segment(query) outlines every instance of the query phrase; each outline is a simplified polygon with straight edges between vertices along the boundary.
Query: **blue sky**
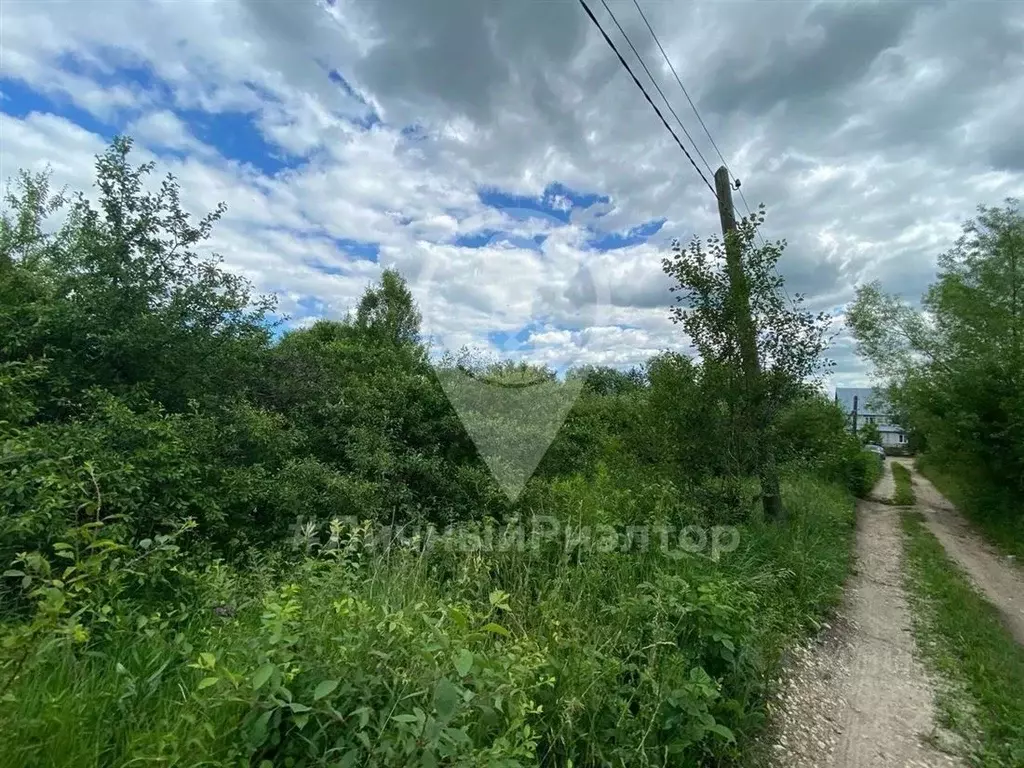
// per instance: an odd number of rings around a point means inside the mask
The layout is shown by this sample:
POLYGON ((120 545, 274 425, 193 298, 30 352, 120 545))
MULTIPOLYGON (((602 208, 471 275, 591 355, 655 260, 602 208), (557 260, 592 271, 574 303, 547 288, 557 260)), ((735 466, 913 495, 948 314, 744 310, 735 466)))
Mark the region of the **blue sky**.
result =
MULTIPOLYGON (((100 51, 97 55, 106 57, 106 65, 87 65, 76 55, 59 56, 55 66, 69 75, 91 78, 98 88, 121 88, 142 97, 91 110, 75 102, 73 95, 35 87, 14 76, 0 77, 3 114, 23 121, 42 114, 58 119, 105 141, 122 132, 136 136, 140 146, 162 166, 199 162, 232 169, 261 183, 303 174, 323 162, 324 149, 303 152, 278 142, 265 126, 267 112, 280 106, 277 100, 247 82, 241 88, 267 104, 254 103, 251 109, 206 109, 178 104, 173 87, 146 66, 120 66, 117 52, 100 51)), ((490 259, 502 259, 507 252, 527 252, 545 261, 545 247, 554 234, 573 243, 580 254, 604 254, 643 245, 658 235, 666 221, 664 217, 617 227, 606 227, 607 214, 616 208, 612 196, 597 190, 575 188, 554 178, 533 194, 502 188, 499 184, 474 183, 475 206, 445 209, 456 225, 450 236, 434 236, 433 243, 456 249, 484 251, 490 259)), ((293 291, 286 280, 258 282, 263 289, 282 293, 290 325, 304 325, 316 317, 340 315, 354 303, 355 294, 349 289, 344 308, 332 293, 333 285, 327 282, 316 292, 317 275, 342 281, 349 277, 356 262, 388 267, 387 258, 382 262, 382 240, 364 239, 356 228, 349 232, 341 219, 322 229, 312 220, 306 227, 282 228, 268 222, 266 228, 297 242, 299 253, 303 242, 313 236, 332 249, 329 259, 312 253, 301 257, 301 268, 314 272, 303 283, 314 286, 293 291)), ((495 328, 476 312, 472 324, 454 335, 490 354, 520 356, 538 352, 535 333, 581 329, 575 318, 535 308, 517 318, 502 318, 495 328)), ((406 145, 420 150, 438 142, 438 133, 416 122, 395 127, 381 118, 373 104, 336 69, 324 72, 324 80, 337 87, 354 108, 342 118, 353 144, 372 134, 388 134, 398 147, 406 145)), ((392 230, 415 228, 416 220, 397 205, 392 214, 392 230)), ((578 361, 567 358, 546 361, 560 370, 578 361)), ((431 336, 443 345, 449 334, 441 333, 431 336)), ((613 364, 635 364, 638 360, 611 360, 613 364)), ((458 306, 444 310, 458 313, 458 306)), ((373 271, 360 271, 372 278, 373 271)))
MULTIPOLYGON (((77 3, 8 3, 3 6, 3 63, 0 76, 0 176, 9 177, 17 168, 52 169, 54 186, 89 190, 94 157, 117 131, 135 137, 137 156, 180 178, 186 206, 198 216, 224 201, 229 207, 208 245, 262 291, 274 291, 294 324, 344 315, 384 267, 395 267, 407 277, 424 316, 424 330, 439 346, 524 355, 557 368, 582 363, 633 366, 661 350, 688 350, 688 341, 667 315, 671 300, 660 263, 672 240, 713 235, 719 228, 715 201, 585 17, 570 3, 376 3, 219 0, 215 3, 166 3, 81 0, 77 3)), ((791 294, 807 294, 811 306, 841 317, 857 283, 879 278, 885 287, 916 299, 934 276, 936 255, 949 246, 977 205, 1024 194, 1024 149, 1019 140, 1019 116, 1024 110, 1024 70, 1017 66, 1024 13, 1020 4, 934 7, 917 4, 749 4, 742 15, 727 6, 672 1, 648 4, 649 18, 751 204, 769 203, 765 235, 789 243, 780 265, 791 294), (727 52, 727 57, 693 57, 696 50, 727 52)), ((691 128, 694 118, 659 65, 642 21, 626 9, 621 17, 664 89, 691 128)), ((844 333, 834 349, 838 384, 867 384, 867 371, 844 333)), ((697 149, 716 162, 717 154, 699 130, 690 130, 697 149)))

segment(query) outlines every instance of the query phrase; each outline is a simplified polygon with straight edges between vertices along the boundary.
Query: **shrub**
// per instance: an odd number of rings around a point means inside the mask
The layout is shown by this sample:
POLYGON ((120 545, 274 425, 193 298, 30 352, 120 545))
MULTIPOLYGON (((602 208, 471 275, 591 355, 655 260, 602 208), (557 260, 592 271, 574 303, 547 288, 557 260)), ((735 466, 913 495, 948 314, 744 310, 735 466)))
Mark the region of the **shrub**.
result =
MULTIPOLYGON (((8 644, 0 659, 0 686, 9 696, 0 705, 0 725, 18 746, 9 758, 17 765, 31 764, 30 749, 51 765, 116 764, 128 759, 225 764, 375 763, 385 765, 590 765, 633 761, 665 766, 734 758, 764 723, 765 705, 784 645, 834 605, 847 567, 853 512, 843 491, 797 476, 784 482, 790 525, 748 524, 739 529, 739 548, 716 560, 703 553, 668 558, 658 547, 628 551, 566 550, 560 543, 488 553, 420 548, 421 542, 376 547, 368 525, 353 529, 335 525, 313 540, 309 556, 254 557, 243 571, 217 563, 191 564, 176 550, 138 558, 172 540, 101 545, 96 534, 73 562, 91 573, 88 592, 71 586, 58 621, 32 633, 31 661, 9 675, 26 643, 8 644)), ((596 482, 565 478, 544 494, 534 488, 529 498, 566 521, 671 520, 682 523, 699 519, 669 486, 637 485, 600 473, 596 482)), ((20 570, 43 575, 63 557, 30 556, 20 570)), ((30 598, 47 606, 48 587, 30 598)))
POLYGON ((851 452, 847 473, 847 486, 852 494, 863 499, 869 495, 880 478, 882 469, 879 458, 875 453, 858 449, 851 452))

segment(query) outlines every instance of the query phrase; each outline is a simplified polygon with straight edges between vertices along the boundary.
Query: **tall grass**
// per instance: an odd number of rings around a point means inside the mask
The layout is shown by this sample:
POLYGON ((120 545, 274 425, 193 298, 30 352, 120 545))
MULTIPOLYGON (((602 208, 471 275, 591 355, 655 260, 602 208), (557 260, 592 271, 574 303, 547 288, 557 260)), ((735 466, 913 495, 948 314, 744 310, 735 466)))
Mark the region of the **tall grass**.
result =
MULTIPOLYGON (((761 727, 782 651, 796 636, 814 629, 839 598, 848 566, 853 520, 852 502, 844 489, 795 475, 783 484, 790 520, 785 526, 754 522, 737 525, 738 545, 725 552, 664 553, 656 540, 608 552, 559 539, 492 552, 399 546, 375 551, 361 532, 345 531, 338 549, 299 560, 266 558, 244 576, 218 564, 198 577, 202 607, 176 613, 111 605, 119 630, 96 634, 87 643, 39 649, 0 704, 0 725, 9 746, 0 753, 2 766, 268 765, 695 765, 737 761, 761 727)), ((600 477, 592 481, 575 478, 555 482, 537 511, 574 526, 663 524, 705 526, 705 513, 666 485, 600 477)))
POLYGON ((920 648, 926 660, 953 684, 941 696, 939 702, 948 726, 960 734, 970 748, 972 765, 996 768, 1024 766, 1024 652, 1002 623, 998 611, 978 592, 969 579, 947 556, 941 544, 926 528, 919 513, 907 512, 902 516, 909 566, 907 582, 915 612, 915 622, 920 648))

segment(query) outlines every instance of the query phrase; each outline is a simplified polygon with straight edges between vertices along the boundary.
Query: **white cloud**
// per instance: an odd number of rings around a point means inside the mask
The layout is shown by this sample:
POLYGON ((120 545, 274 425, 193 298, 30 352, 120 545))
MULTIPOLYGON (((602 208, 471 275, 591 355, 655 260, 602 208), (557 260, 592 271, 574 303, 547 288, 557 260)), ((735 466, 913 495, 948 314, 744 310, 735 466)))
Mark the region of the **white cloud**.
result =
POLYGON ((178 150, 185 150, 206 156, 215 155, 217 151, 196 139, 187 126, 177 115, 169 110, 163 109, 147 113, 131 122, 126 130, 128 134, 145 145, 155 148, 166 148, 178 150))
MULTIPOLYGON (((406 271, 432 330, 450 346, 487 343, 487 332, 541 323, 533 354, 552 364, 583 362, 634 363, 663 348, 685 349, 685 339, 667 317, 670 302, 659 261, 669 238, 712 234, 719 224, 713 199, 587 20, 572 3, 480 3, 474 0, 309 3, 229 0, 142 2, 54 1, 3 3, 3 75, 106 121, 127 127, 140 141, 143 159, 160 155, 161 168, 180 177, 187 207, 202 214, 224 199, 229 209, 211 245, 262 289, 280 291, 284 310, 298 312, 315 297, 329 314, 342 315, 384 265, 406 271), (222 155, 194 135, 179 114, 183 110, 248 112, 269 144, 301 159, 299 166, 270 176, 222 155), (601 220, 574 210, 569 227, 542 217, 518 217, 481 204, 479 186, 536 196, 552 181, 612 198, 601 220), (586 249, 588 223, 619 232, 663 216, 667 221, 653 243, 601 253, 586 249), (547 238, 538 251, 493 241, 479 250, 453 245, 457 236, 484 229, 547 238), (347 256, 333 239, 380 242, 380 264, 347 256), (366 132, 352 122, 374 111, 386 122, 366 132), (429 139, 409 142, 400 129, 414 122, 429 139), (347 79, 352 92, 326 76, 333 67, 347 79)), ((932 6, 912 4, 744 5, 649 3, 648 14, 751 203, 771 201, 767 234, 790 240, 782 265, 792 292, 808 293, 813 308, 831 308, 851 299, 854 282, 877 277, 915 299, 930 277, 936 254, 947 246, 977 204, 1024 192, 1024 158, 1016 119, 1024 102, 1020 5, 932 6)), ((0 175, 49 162, 57 184, 87 190, 103 139, 54 114, 0 115, 0 175)), ((626 4, 613 7, 672 95, 679 95, 640 22, 626 4)), ((674 102, 712 166, 718 165, 683 99, 674 102)), ((842 363, 853 376, 863 373, 847 344, 842 363)), ((566 195, 550 200, 557 211, 571 207, 566 195)))

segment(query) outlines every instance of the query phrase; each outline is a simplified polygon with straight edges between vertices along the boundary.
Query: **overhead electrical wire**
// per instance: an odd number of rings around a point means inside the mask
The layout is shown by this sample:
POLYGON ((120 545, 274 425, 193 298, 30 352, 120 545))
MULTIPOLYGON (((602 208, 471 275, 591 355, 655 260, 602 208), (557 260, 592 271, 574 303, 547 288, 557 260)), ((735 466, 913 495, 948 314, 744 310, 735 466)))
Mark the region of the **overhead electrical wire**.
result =
MULTIPOLYGON (((679 87, 693 111, 717 155, 728 172, 732 177, 732 172, 723 154, 719 148, 705 122, 702 118, 696 105, 690 96, 673 64, 639 3, 639 0, 633 0, 633 3, 646 26, 665 61, 673 75, 679 87)), ((736 189, 745 208, 749 217, 753 218, 752 210, 749 205, 742 190, 738 186, 736 189)), ((789 294, 783 282, 782 287, 784 292, 791 305, 796 306, 789 294)), ((766 240, 758 228, 757 233, 761 241, 763 248, 767 246, 766 240)), ((655 81, 656 87, 666 101, 668 101, 655 81)), ((700 154, 699 149, 696 148, 696 144, 691 137, 690 139, 694 144, 699 156, 700 154)), ((776 266, 774 270, 777 276, 781 278, 776 266)), ((607 4, 602 0, 602 1, 607 9, 607 4)), ((650 77, 650 71, 645 67, 650 77)), ((738 214, 736 213, 734 204, 734 215, 738 214)), ((633 52, 636 53, 635 47, 633 52)), ((614 15, 612 17, 614 21, 614 15)))
POLYGON ((633 0, 635 6, 668 66, 683 93, 694 112, 700 124, 721 161, 728 169, 728 165, 722 153, 715 142, 709 130, 700 115, 696 106, 682 82, 675 68, 667 54, 652 26, 643 11, 637 0, 633 0))
MULTIPOLYGON (((673 64, 639 3, 639 0, 633 0, 633 3, 646 26, 684 96, 691 107, 701 127, 704 131, 717 155, 731 176, 732 172, 723 154, 719 148, 705 122, 701 116, 695 103, 690 96, 673 64)), ((749 216, 753 214, 742 190, 738 188, 739 195, 749 216)))
POLYGON ((641 65, 678 124, 709 172, 713 177, 714 171, 699 149, 696 142, 686 128, 683 122, 672 106, 670 101, 661 88, 658 82, 644 61, 641 55, 616 17, 606 0, 600 0, 603 6, 641 65))
MULTIPOLYGON (((717 193, 694 159, 617 47, 585 1, 578 0, 580 5, 639 89, 656 114, 717 201, 717 193)), ((714 177, 714 172, 670 102, 633 43, 605 0, 600 1, 622 35, 671 113, 709 172, 714 177)), ((705 123, 655 32, 637 0, 633 0, 634 4, 705 133, 727 172, 732 175, 727 162, 705 123)), ((753 217, 752 211, 741 189, 736 187, 748 216, 753 217)), ((759 228, 757 232, 763 247, 768 246, 759 228)), ((783 290, 791 305, 796 306, 783 284, 783 290)), ((740 219, 734 203, 732 212, 740 219)), ((782 279, 776 266, 774 272, 782 279)))
POLYGON ((715 190, 658 107, 600 23, 590 8, 584 0, 577 0, 591 21, 597 28, 606 42, 615 54, 621 64, 631 77, 635 84, 639 88, 650 105, 698 174, 708 187, 713 196, 717 199, 717 195, 715 190))

